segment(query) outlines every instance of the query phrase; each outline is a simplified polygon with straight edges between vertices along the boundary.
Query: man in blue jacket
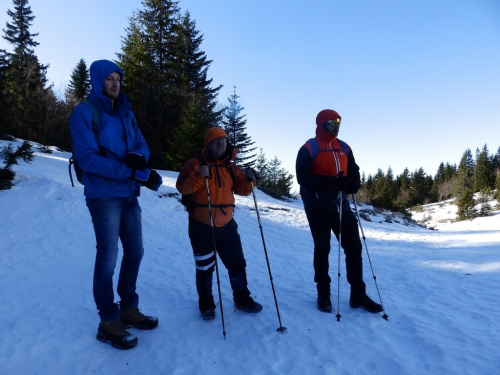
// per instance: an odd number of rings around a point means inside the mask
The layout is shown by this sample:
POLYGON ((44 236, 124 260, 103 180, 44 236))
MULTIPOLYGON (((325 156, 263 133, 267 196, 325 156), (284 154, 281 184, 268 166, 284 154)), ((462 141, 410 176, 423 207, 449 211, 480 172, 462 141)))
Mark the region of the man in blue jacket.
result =
POLYGON ((91 87, 88 102, 79 104, 73 111, 70 121, 70 127, 74 148, 75 161, 83 172, 81 180, 84 185, 84 193, 95 231, 97 246, 93 283, 93 293, 101 321, 98 328, 97 338, 120 349, 128 349, 137 345, 138 339, 126 330, 127 328, 152 329, 158 326, 158 319, 141 313, 138 308, 139 297, 136 291, 136 282, 141 261, 144 252, 142 238, 141 208, 138 203, 141 185, 157 191, 163 180, 156 171, 145 168, 150 155, 148 147, 139 129, 127 96, 121 93, 124 71, 112 61, 101 60, 93 62, 90 68, 91 87), (118 255, 118 238, 124 248, 117 289, 120 300, 120 304, 114 302, 113 277, 118 255), (93 107, 99 112, 99 125, 96 132, 93 126, 93 107))

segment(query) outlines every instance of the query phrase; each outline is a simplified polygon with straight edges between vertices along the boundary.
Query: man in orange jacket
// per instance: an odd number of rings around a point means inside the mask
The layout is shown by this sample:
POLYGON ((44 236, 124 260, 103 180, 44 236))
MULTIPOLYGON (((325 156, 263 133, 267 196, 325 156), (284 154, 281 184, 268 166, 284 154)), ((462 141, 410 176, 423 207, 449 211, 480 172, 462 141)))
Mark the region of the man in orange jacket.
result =
POLYGON ((250 184, 255 182, 255 172, 250 168, 243 172, 234 162, 237 151, 227 140, 227 135, 221 127, 212 127, 206 131, 204 139, 205 147, 199 157, 189 160, 182 168, 176 183, 177 190, 185 196, 189 195, 189 201, 186 205, 189 215, 189 226, 188 231, 194 255, 196 268, 196 283, 199 300, 199 308, 204 320, 214 319, 215 315, 215 306, 212 291, 212 279, 216 258, 216 251, 227 269, 233 293, 233 298, 237 309, 256 314, 262 310, 262 305, 254 301, 247 287, 246 270, 246 264, 237 225, 233 217, 233 212, 235 205, 234 194, 246 196, 251 194, 252 188, 250 184), (214 228, 212 230, 208 206, 208 200, 205 179, 208 179, 211 210, 214 228))
POLYGON ((330 294, 329 260, 331 232, 333 231, 338 241, 341 231, 341 245, 344 250, 345 256, 347 279, 351 287, 350 304, 352 308, 363 308, 372 313, 383 311, 381 305, 371 300, 366 294, 362 268, 362 248, 356 219, 346 198, 348 194, 356 194, 360 187, 360 179, 359 168, 355 161, 352 151, 348 145, 337 138, 340 126, 341 118, 337 112, 330 109, 320 111, 316 119, 316 137, 305 143, 299 151, 296 162, 296 173, 307 218, 309 223, 314 244, 314 267, 315 273, 314 280, 317 284, 318 297, 317 302, 319 311, 331 313, 332 309, 330 294))

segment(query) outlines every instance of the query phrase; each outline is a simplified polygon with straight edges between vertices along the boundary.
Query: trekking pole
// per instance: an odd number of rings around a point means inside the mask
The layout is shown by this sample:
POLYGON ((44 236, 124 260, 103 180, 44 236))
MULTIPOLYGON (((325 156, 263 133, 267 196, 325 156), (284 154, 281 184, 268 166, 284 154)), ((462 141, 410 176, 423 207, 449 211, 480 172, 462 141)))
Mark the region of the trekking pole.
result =
POLYGON ((219 272, 218 268, 217 253, 216 245, 215 232, 213 220, 212 215, 210 198, 208 181, 208 177, 205 177, 205 183, 207 195, 208 208, 213 237, 214 247, 214 254, 216 274, 218 290, 221 316, 223 332, 224 340, 225 340, 226 335, 224 319, 223 310, 221 291, 220 284, 219 272))
POLYGON ((280 327, 276 329, 279 332, 284 332, 287 328, 282 326, 280 316, 274 285, 269 261, 265 242, 262 225, 261 224, 260 216, 259 212, 256 198, 253 183, 253 181, 250 181, 257 216, 264 250, 266 260, 271 284, 277 312, 280 327))
POLYGON ((384 315, 381 317, 388 321, 388 316, 385 311, 383 305, 381 297, 376 278, 369 253, 366 241, 366 239, 361 223, 361 221, 356 202, 354 195, 353 193, 352 196, 357 216, 359 225, 362 233, 362 237, 364 242, 366 251, 369 261, 373 277, 377 291, 382 308, 384 315))
POLYGON ((338 290, 337 295, 338 299, 337 308, 337 313, 336 315, 337 321, 340 321, 341 316, 340 313, 340 275, 341 277, 340 270, 340 250, 341 246, 342 224, 342 202, 343 200, 342 191, 339 191, 340 200, 339 211, 339 228, 338 249, 338 290))

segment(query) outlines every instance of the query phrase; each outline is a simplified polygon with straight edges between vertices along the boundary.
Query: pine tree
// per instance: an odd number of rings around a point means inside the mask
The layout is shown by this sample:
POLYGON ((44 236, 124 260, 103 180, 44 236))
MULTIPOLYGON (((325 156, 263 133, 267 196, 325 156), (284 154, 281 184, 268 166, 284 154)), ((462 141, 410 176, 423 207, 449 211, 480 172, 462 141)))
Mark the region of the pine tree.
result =
POLYGON ((495 183, 495 190, 494 197, 497 201, 498 205, 499 208, 500 206, 500 173, 497 173, 495 183))
POLYGON ((44 129, 44 120, 47 115, 46 108, 43 103, 50 89, 45 87, 47 82, 46 73, 48 66, 40 64, 37 57, 34 53, 34 48, 39 44, 34 39, 38 34, 30 34, 30 28, 35 17, 32 12, 27 0, 13 0, 14 10, 7 10, 8 16, 12 18, 12 23, 7 22, 3 38, 13 46, 13 53, 6 53, 6 67, 4 71, 4 80, 3 84, 8 94, 7 116, 12 118, 15 136, 27 139, 36 139, 42 142, 44 129))
POLYGON ((257 157, 254 167, 259 176, 259 186, 264 186, 261 184, 265 184, 269 179, 269 175, 268 168, 269 170, 268 162, 266 158, 262 148, 260 148, 260 152, 258 156, 257 157))
POLYGON ((222 86, 211 88, 212 79, 207 79, 207 71, 212 61, 208 60, 204 52, 200 48, 203 38, 196 28, 196 24, 190 17, 187 11, 179 20, 179 24, 175 29, 173 47, 176 58, 173 63, 174 83, 176 89, 173 98, 179 111, 179 125, 175 126, 167 157, 170 169, 179 170, 186 160, 198 154, 204 146, 203 140, 206 129, 214 126, 218 126, 221 121, 223 109, 216 109, 216 95, 222 86))
POLYGON ((440 188, 445 182, 445 167, 443 162, 441 162, 436 173, 431 190, 431 195, 436 199, 432 201, 439 201, 443 199, 440 194, 440 188))
POLYGON ((390 166, 385 176, 380 168, 374 178, 373 186, 372 191, 372 197, 371 201, 373 205, 377 207, 381 207, 389 209, 393 208, 397 197, 398 191, 397 184, 394 180, 392 169, 390 166))
POLYGON ((409 205, 409 200, 410 178, 410 174, 408 168, 405 168, 401 175, 397 176, 396 181, 397 187, 398 187, 396 200, 393 206, 403 213, 405 210, 409 205))
POLYGON ((269 162, 266 158, 261 147, 254 168, 259 176, 258 184, 258 188, 267 194, 279 199, 291 197, 291 190, 293 183, 293 176, 281 167, 281 161, 276 156, 269 162))
POLYGON ((453 192, 453 196, 458 197, 462 197, 464 190, 473 190, 474 180, 474 164, 471 151, 467 149, 462 156, 460 163, 457 170, 456 176, 454 181, 453 192))
POLYGON ((168 169, 166 156, 175 127, 180 125, 180 115, 174 99, 177 90, 174 88, 175 74, 173 67, 175 57, 173 53, 174 49, 174 39, 177 25, 176 21, 179 11, 176 2, 168 0, 142 0, 143 9, 135 12, 129 20, 129 24, 122 42, 122 53, 117 53, 118 63, 125 73, 123 83, 124 92, 130 96, 133 104, 133 109, 142 132, 148 144, 151 154, 150 165, 156 168, 168 169))
POLYGON ((204 147, 204 134, 206 129, 206 125, 199 110, 199 105, 195 102, 196 98, 193 96, 193 103, 186 103, 181 120, 180 127, 176 128, 173 136, 174 140, 167 156, 169 164, 169 168, 175 171, 179 171, 187 160, 199 154, 204 147))
POLYGON ((457 213, 457 220, 471 220, 477 216, 477 211, 475 208, 475 202, 473 197, 473 193, 471 189, 465 188, 462 193, 458 200, 455 202, 458 208, 457 213))
POLYGON ((73 106, 80 102, 86 99, 89 93, 90 89, 90 82, 89 71, 85 61, 82 57, 73 70, 71 76, 70 82, 67 89, 66 94, 66 98, 73 106))
POLYGON ((256 154, 249 154, 256 149, 255 147, 251 148, 254 143, 245 131, 246 127, 246 115, 240 115, 244 108, 239 105, 238 100, 239 97, 236 93, 236 87, 234 87, 234 92, 228 99, 229 105, 224 112, 224 118, 222 121, 224 129, 228 135, 229 142, 239 149, 235 162, 242 168, 254 167, 256 154))
POLYGON ((16 165, 19 164, 18 159, 21 159, 26 162, 30 163, 34 157, 31 145, 28 141, 24 141, 22 145, 18 147, 15 152, 11 143, 3 147, 0 151, 0 159, 3 159, 4 166, 0 170, 0 190, 5 190, 11 188, 15 175, 15 172, 11 169, 12 165, 16 165))
POLYGON ((290 197, 290 193, 291 187, 293 183, 293 175, 289 174, 285 169, 281 168, 281 162, 276 156, 268 163, 268 180, 266 186, 272 192, 279 196, 290 197))
POLYGON ((494 177, 494 172, 492 158, 489 154, 488 149, 486 143, 482 150, 477 154, 474 171, 475 176, 474 185, 474 191, 477 192, 485 190, 490 191, 492 190, 495 182, 494 177))
POLYGON ((426 174, 423 169, 424 168, 420 168, 411 174, 411 182, 409 194, 409 205, 412 206, 419 204, 423 204, 426 203, 426 198, 428 197, 428 193, 430 189, 429 182, 426 178, 426 174))
POLYGON ((9 106, 9 98, 6 83, 7 72, 8 66, 8 56, 5 50, 0 49, 0 124, 2 129, 0 132, 0 136, 11 133, 13 129, 11 117, 7 114, 9 106))
POLYGON ((195 22, 190 19, 189 13, 181 16, 176 1, 166 0, 142 0, 143 9, 135 13, 131 18, 122 43, 122 53, 117 54, 120 65, 125 72, 124 91, 131 97, 137 119, 151 152, 151 166, 164 169, 179 165, 180 161, 193 157, 192 150, 184 150, 179 145, 191 131, 193 127, 200 130, 196 137, 198 141, 203 138, 204 131, 209 127, 216 126, 220 123, 221 110, 216 109, 216 96, 220 87, 210 87, 212 80, 207 78, 207 72, 211 62, 200 48, 203 38, 196 29, 195 22), (197 124, 187 124, 196 118, 197 124))
POLYGON ((457 172, 457 168, 456 164, 452 165, 448 163, 446 163, 445 169, 444 173, 445 181, 450 181, 455 177, 456 177, 457 172))

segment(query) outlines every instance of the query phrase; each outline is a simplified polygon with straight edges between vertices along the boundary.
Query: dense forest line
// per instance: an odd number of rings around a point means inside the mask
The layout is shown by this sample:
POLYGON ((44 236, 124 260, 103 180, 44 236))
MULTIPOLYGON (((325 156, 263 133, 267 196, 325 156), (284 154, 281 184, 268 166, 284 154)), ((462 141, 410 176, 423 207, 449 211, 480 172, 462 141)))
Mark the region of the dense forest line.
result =
MULTIPOLYGON (((294 176, 281 167, 281 162, 276 156, 269 161, 261 147, 259 153, 247 130, 247 122, 243 107, 239 103, 236 88, 225 104, 216 101, 222 86, 213 86, 207 72, 212 62, 201 48, 203 38, 189 12, 181 12, 177 1, 165 0, 142 0, 143 9, 134 12, 129 21, 116 62, 125 72, 123 91, 130 96, 139 125, 151 150, 150 168, 178 171, 187 160, 197 155, 203 147, 203 136, 206 129, 215 126, 222 126, 228 134, 230 142, 240 150, 236 161, 242 168, 253 167, 260 174, 259 189, 277 197, 290 197, 294 176)), ((37 34, 30 30, 35 17, 27 0, 13 0, 13 8, 6 11, 11 20, 3 30, 3 38, 12 46, 11 51, 0 50, 0 136, 8 135, 46 145, 53 145, 67 151, 71 150, 71 139, 68 125, 73 108, 87 97, 90 89, 89 72, 84 58, 76 62, 63 98, 57 97, 47 79, 48 65, 41 64, 35 52, 37 34)), ((473 193, 479 193, 486 198, 495 195, 497 199, 500 191, 500 147, 495 154, 490 154, 486 146, 473 157, 469 148, 465 151, 458 165, 441 162, 435 176, 427 175, 422 168, 412 172, 405 170, 395 177, 390 167, 386 173, 379 169, 376 175, 362 178, 362 187, 357 196, 359 201, 371 203, 375 206, 402 211, 409 207, 455 197, 464 210, 463 218, 472 217, 473 193)))
POLYGON ((481 150, 477 149, 474 158, 469 148, 463 154, 458 165, 441 162, 435 176, 427 175, 422 168, 410 173, 408 169, 404 170, 402 174, 395 176, 390 167, 385 174, 380 168, 375 176, 362 177, 362 187, 357 196, 357 201, 370 203, 377 207, 382 207, 403 212, 408 208, 424 204, 433 203, 452 198, 456 198, 459 219, 469 219, 479 215, 488 215, 493 208, 486 203, 494 198, 500 203, 500 146, 495 154, 491 154, 485 144, 481 150), (484 203, 478 213, 474 207, 478 203, 484 203), (475 195, 479 195, 479 199, 474 199, 475 195))

